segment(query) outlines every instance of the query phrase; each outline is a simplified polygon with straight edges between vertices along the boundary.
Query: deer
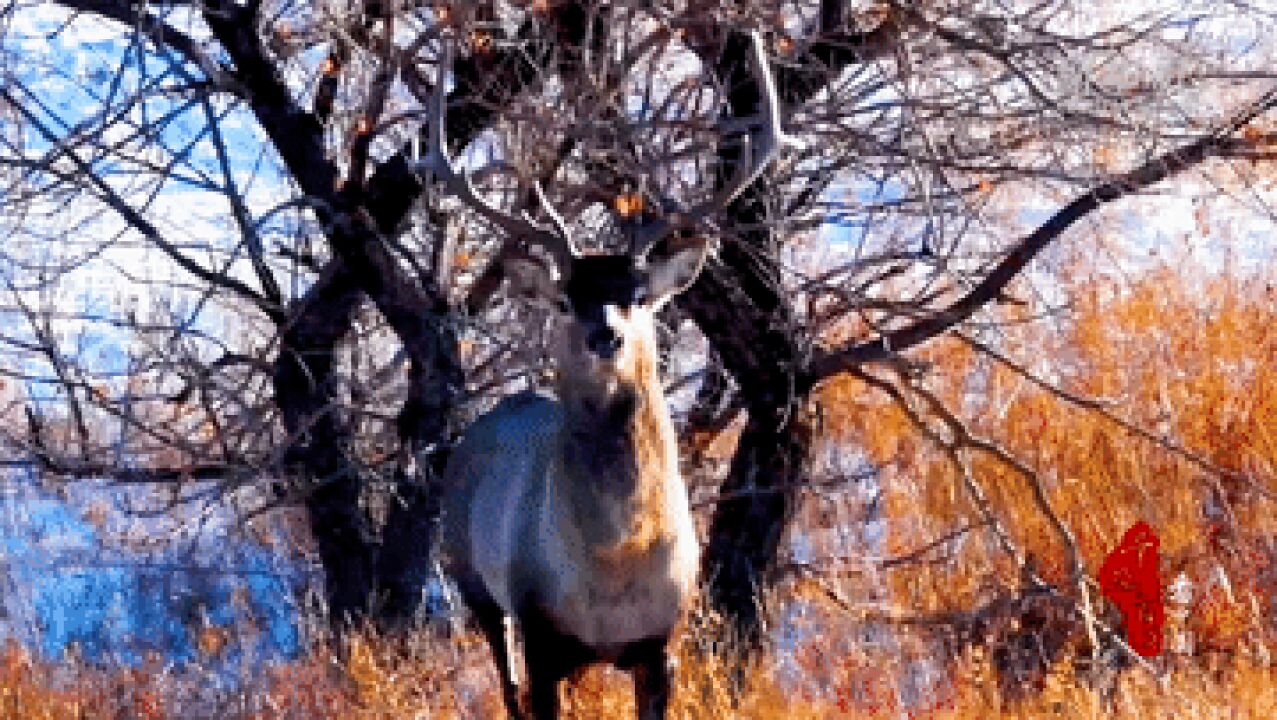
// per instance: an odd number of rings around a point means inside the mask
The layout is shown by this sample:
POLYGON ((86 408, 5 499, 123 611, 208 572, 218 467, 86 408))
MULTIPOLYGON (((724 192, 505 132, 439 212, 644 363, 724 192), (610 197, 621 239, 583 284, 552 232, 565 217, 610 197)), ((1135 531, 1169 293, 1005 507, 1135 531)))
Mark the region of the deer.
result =
POLYGON ((746 132, 735 173, 711 198, 683 212, 668 213, 632 227, 629 253, 582 254, 538 183, 533 187, 549 225, 499 209, 479 196, 467 173, 457 170, 445 143, 443 75, 452 56, 445 48, 441 74, 429 110, 428 156, 413 150, 418 171, 438 182, 513 241, 541 247, 542 254, 512 250, 499 256, 512 296, 539 302, 551 314, 551 353, 557 368, 554 397, 529 391, 505 398, 469 426, 452 450, 443 475, 438 556, 492 652, 506 708, 512 718, 525 718, 515 664, 516 632, 521 635, 529 717, 546 720, 558 717, 559 683, 591 663, 606 662, 633 673, 639 719, 665 718, 671 686, 670 640, 698 590, 699 544, 679 461, 674 425, 659 374, 655 313, 695 281, 714 245, 702 235, 683 232, 726 206, 760 175, 781 146, 793 141, 781 132, 778 101, 761 38, 752 35, 750 70, 762 89, 759 141, 746 132), (650 256, 653 246, 675 233, 694 236, 661 258, 650 256))

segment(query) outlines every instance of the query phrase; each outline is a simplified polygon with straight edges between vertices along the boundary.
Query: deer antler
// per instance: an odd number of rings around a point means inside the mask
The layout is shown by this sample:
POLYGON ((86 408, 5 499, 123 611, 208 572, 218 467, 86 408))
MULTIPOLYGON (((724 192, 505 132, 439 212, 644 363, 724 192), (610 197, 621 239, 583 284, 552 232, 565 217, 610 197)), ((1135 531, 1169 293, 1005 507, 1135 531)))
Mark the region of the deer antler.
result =
POLYGON ((501 210, 480 196, 467 172, 457 170, 447 148, 445 120, 445 79, 454 59, 452 42, 444 41, 444 54, 439 66, 439 74, 429 107, 429 131, 427 153, 424 159, 420 157, 417 138, 413 138, 413 153, 416 169, 428 172, 447 186, 448 191, 512 238, 540 245, 552 256, 559 273, 566 273, 573 257, 578 255, 562 216, 552 207, 538 181, 534 187, 535 195, 551 222, 551 228, 540 225, 525 217, 519 217, 501 210))
POLYGON ((758 178, 782 146, 798 146, 799 141, 785 133, 781 126, 780 102, 766 54, 764 42, 760 34, 756 31, 750 33, 750 70, 760 89, 762 129, 756 143, 747 132, 743 137, 740 157, 731 180, 710 198, 688 210, 651 221, 633 230, 632 254, 641 257, 672 231, 693 225, 721 211, 758 178))

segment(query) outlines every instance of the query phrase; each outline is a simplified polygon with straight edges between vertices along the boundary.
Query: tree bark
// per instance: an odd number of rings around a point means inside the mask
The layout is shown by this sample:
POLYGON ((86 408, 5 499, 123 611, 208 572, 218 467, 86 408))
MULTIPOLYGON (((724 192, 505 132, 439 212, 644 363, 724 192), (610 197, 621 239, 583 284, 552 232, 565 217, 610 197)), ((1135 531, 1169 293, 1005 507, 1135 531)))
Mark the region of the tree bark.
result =
POLYGON ((290 476, 303 479, 304 502, 324 573, 325 595, 330 620, 337 629, 364 617, 374 585, 375 557, 374 533, 359 503, 363 484, 358 462, 351 456, 352 438, 350 426, 339 413, 332 380, 333 348, 347 332, 363 297, 350 272, 337 262, 330 264, 316 284, 293 306, 289 324, 283 331, 274 374, 275 401, 291 440, 284 462, 290 476))
MULTIPOLYGON (((711 605, 727 619, 739 638, 752 648, 762 638, 759 592, 769 584, 786 528, 792 519, 813 438, 812 420, 803 410, 812 385, 809 380, 810 345, 780 282, 780 251, 785 240, 769 220, 780 213, 769 213, 765 174, 727 209, 723 226, 731 233, 719 260, 713 262, 679 302, 698 324, 740 389, 740 398, 749 415, 712 518, 702 572, 708 584, 711 605)), ((894 17, 865 32, 847 29, 847 3, 842 0, 823 0, 820 6, 822 37, 805 49, 810 61, 786 65, 777 70, 777 90, 784 106, 791 108, 807 101, 848 66, 888 53, 902 30, 902 22, 894 17)), ((729 34, 715 49, 713 40, 706 40, 696 49, 727 89, 727 114, 731 119, 756 116, 761 95, 747 68, 748 40, 744 34, 729 34)), ((719 153, 724 178, 730 177, 738 158, 738 148, 727 145, 719 153)))
MULTIPOLYGON (((718 261, 713 262, 679 302, 698 325, 736 381, 748 420, 720 494, 725 498, 714 510, 702 572, 707 582, 711 605, 725 616, 746 644, 756 644, 761 628, 757 593, 766 583, 795 503, 795 488, 810 446, 810 432, 798 412, 804 399, 795 391, 795 378, 805 365, 806 344, 781 285, 779 256, 782 240, 768 221, 767 193, 761 180, 745 191, 726 211, 730 220, 725 226, 737 230, 725 245, 718 261)), ((742 59, 748 57, 747 36, 729 35, 715 65, 728 90, 728 114, 736 119, 756 114, 761 94, 742 59)), ((739 147, 725 144, 719 154, 724 177, 730 177, 739 158, 739 147)))
POLYGON ((777 255, 768 237, 742 237, 741 246, 728 247, 679 301, 704 333, 739 386, 739 399, 749 416, 721 493, 725 499, 714 509, 702 571, 708 585, 711 604, 734 625, 741 638, 750 643, 758 641, 761 626, 756 597, 775 561, 784 532, 794 508, 796 488, 811 444, 810 426, 800 412, 804 399, 794 392, 795 373, 803 366, 804 346, 776 281, 777 255))

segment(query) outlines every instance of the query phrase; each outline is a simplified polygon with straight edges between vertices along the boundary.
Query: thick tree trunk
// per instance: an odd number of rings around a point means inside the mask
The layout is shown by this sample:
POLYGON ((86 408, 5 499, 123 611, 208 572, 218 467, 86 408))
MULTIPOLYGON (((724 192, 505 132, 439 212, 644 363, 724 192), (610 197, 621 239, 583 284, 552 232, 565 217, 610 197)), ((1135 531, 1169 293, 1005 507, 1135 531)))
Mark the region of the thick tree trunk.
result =
POLYGON ((360 503, 363 482, 357 462, 351 456, 351 430, 338 410, 332 379, 334 347, 347 332, 363 296, 354 283, 351 274, 338 263, 333 263, 307 294, 292 307, 289 326, 284 330, 274 375, 275 400, 292 441, 284 462, 291 476, 302 481, 309 522, 325 574, 325 596, 332 625, 339 629, 364 617, 375 582, 375 537, 360 503))
POLYGON ((717 506, 711 526, 705 562, 711 603, 732 622, 740 638, 751 646, 761 639, 762 621, 758 600, 760 591, 769 586, 777 558, 798 498, 798 490, 811 442, 810 426, 804 420, 792 419, 786 423, 778 423, 775 418, 754 421, 752 416, 740 438, 728 478, 719 491, 726 498, 717 506))
MULTIPOLYGON (((415 362, 410 373, 410 392, 400 416, 400 432, 408 461, 398 470, 396 496, 382 528, 374 527, 360 500, 366 489, 362 466, 352 454, 352 429, 340 413, 332 376, 335 346, 344 338, 364 297, 340 262, 333 263, 307 295, 295 305, 276 363, 275 398, 293 442, 285 461, 291 475, 303 481, 309 521, 325 574, 325 595, 331 622, 337 632, 369 619, 384 628, 398 627, 417 616, 429 572, 436 514, 432 481, 444 459, 437 449, 444 446, 449 430, 447 423, 461 381, 459 365, 445 347, 434 351, 442 359, 430 372, 421 372, 415 362)), ((439 337, 446 342, 451 336, 442 330, 439 337)))
MULTIPOLYGON (((783 214, 769 211, 763 176, 728 209, 723 227, 734 231, 721 256, 682 298, 681 305, 691 314, 736 381, 749 417, 712 520, 702 571, 709 584, 711 604, 731 621, 741 638, 752 643, 760 638, 758 592, 767 586, 786 529, 793 514, 813 438, 810 416, 803 412, 812 383, 809 375, 810 347, 780 281, 780 250, 784 240, 769 220, 783 214)), ((902 19, 894 14, 872 29, 861 32, 848 27, 848 3, 844 0, 822 0, 819 7, 822 38, 806 47, 807 61, 778 66, 776 87, 785 108, 803 104, 846 68, 890 52, 902 31, 902 19)), ((695 48, 727 89, 727 114, 732 118, 753 117, 758 113, 759 89, 750 76, 746 62, 749 39, 742 33, 716 39, 710 29, 695 48)), ((726 145, 719 154, 724 177, 730 177, 739 151, 726 145)))
POLYGON ((695 320, 739 385, 739 398, 749 415, 726 481, 719 491, 724 498, 714 510, 702 572, 708 584, 711 604, 733 623, 741 638, 751 643, 759 639, 760 621, 755 595, 767 582, 795 504, 797 487, 811 443, 810 427, 800 409, 804 399, 794 393, 794 369, 802 367, 803 341, 789 322, 789 313, 779 296, 779 287, 762 277, 770 264, 755 251, 726 249, 721 265, 714 263, 679 302, 695 320), (738 286, 736 278, 747 279, 738 286))
POLYGON ((741 639, 751 644, 758 640, 761 627, 756 591, 766 585, 793 510, 811 440, 810 428, 801 410, 804 399, 794 392, 795 372, 804 365, 804 342, 797 330, 778 283, 775 247, 767 237, 745 237, 723 251, 721 263, 713 263, 680 302, 696 321, 739 386, 739 399, 749 415, 726 481, 719 491, 724 498, 717 506, 712 519, 703 567, 712 605, 734 625, 741 639))
MULTIPOLYGON (((409 394, 398 416, 399 434, 404 451, 401 455, 409 460, 397 470, 394 497, 382 531, 382 540, 376 566, 378 598, 376 621, 383 630, 394 630, 410 625, 421 616, 426 583, 434 568, 433 544, 437 536, 439 483, 447 457, 446 446, 452 434, 449 422, 464 383, 461 367, 454 350, 438 353, 439 364, 427 371, 414 363, 409 374, 409 394)), ((439 330, 451 349, 457 341, 442 321, 439 330)))
MULTIPOLYGON (((399 268, 376 235, 391 236, 400 231, 423 188, 400 154, 378 167, 364 187, 350 186, 329 207, 358 222, 335 224, 328 237, 343 269, 324 277, 294 309, 276 369, 276 396, 290 433, 312 427, 290 454, 290 466, 312 486, 305 503, 325 574, 325 591, 331 621, 338 632, 367 618, 386 631, 404 627, 420 615, 425 585, 432 571, 432 549, 438 512, 435 485, 445 460, 452 413, 463 392, 464 378, 446 308, 435 288, 422 288, 399 268), (406 462, 396 473, 396 489, 383 527, 374 528, 360 502, 365 483, 349 451, 353 444, 350 427, 336 413, 330 378, 334 348, 348 330, 355 308, 370 297, 397 332, 410 357, 410 390, 397 422, 406 462)), ((456 68, 457 84, 447 118, 456 151, 487 127, 502 100, 539 79, 552 43, 543 41, 526 50, 472 59, 456 68)), ((585 35, 584 14, 572 3, 557 9, 561 40, 578 45, 585 35)), ((287 128, 275 127, 281 143, 296 143, 299 138, 283 138, 287 128)), ((535 27, 520 28, 520 35, 531 35, 535 27)), ((574 56, 569 52, 561 61, 568 64, 574 56)))
MULTIPOLYGON (((708 583, 711 604, 731 622, 741 639, 751 646, 761 637, 758 591, 766 586, 797 498, 797 491, 811 442, 811 432, 801 412, 805 399, 796 388, 807 361, 807 343, 781 284, 779 254, 783 240, 769 222, 768 195, 761 180, 745 191, 726 211, 736 235, 727 239, 719 261, 712 263, 679 303, 695 320, 740 388, 740 400, 750 414, 712 519, 702 572, 708 583)), ((728 37, 714 65, 728 92, 728 114, 735 119, 756 115, 761 97, 745 63, 749 40, 743 34, 728 37)), ((725 145, 719 154, 724 177, 730 177, 738 159, 739 147, 725 145)))

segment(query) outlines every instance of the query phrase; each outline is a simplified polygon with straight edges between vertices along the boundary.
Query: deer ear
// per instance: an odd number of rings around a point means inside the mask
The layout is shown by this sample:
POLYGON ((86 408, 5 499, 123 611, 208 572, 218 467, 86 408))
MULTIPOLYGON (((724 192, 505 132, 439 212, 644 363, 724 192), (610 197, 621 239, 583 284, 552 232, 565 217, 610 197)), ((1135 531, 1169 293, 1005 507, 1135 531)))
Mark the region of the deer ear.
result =
POLYGON ((514 298, 557 309, 562 306, 562 292, 550 269, 545 263, 532 259, 519 257, 506 259, 503 264, 510 296, 514 298))
POLYGON ((711 245, 709 239, 698 237, 686 243, 671 255, 649 260, 647 289, 651 307, 657 309, 674 296, 686 290, 695 280, 703 266, 711 245))

